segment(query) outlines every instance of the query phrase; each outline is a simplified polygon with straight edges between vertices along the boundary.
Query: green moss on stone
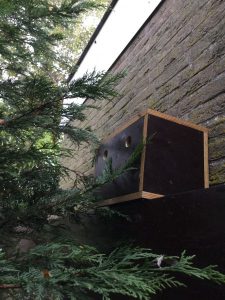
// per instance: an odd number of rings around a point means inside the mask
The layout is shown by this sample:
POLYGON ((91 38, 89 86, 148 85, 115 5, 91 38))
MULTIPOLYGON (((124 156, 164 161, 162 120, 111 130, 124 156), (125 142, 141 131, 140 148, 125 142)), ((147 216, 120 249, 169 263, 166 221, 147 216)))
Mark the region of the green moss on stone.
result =
POLYGON ((210 184, 214 185, 217 184, 225 183, 225 163, 221 163, 216 166, 210 166, 210 184))

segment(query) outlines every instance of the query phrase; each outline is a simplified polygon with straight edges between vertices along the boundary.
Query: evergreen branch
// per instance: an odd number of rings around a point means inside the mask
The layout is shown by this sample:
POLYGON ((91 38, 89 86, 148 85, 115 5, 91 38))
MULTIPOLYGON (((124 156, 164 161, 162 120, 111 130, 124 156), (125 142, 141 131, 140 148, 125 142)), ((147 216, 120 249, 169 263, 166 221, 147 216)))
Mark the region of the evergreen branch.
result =
POLYGON ((108 183, 111 183, 122 175, 128 173, 126 172, 132 171, 137 169, 136 164, 137 166, 137 162, 140 158, 143 150, 146 146, 147 144, 151 142, 152 137, 148 137, 147 140, 140 142, 134 150, 126 162, 121 167, 114 169, 113 170, 112 164, 112 160, 110 159, 107 160, 104 168, 102 174, 95 179, 91 179, 93 180, 92 182, 88 182, 88 187, 85 189, 84 194, 90 192, 90 191, 94 191, 100 188, 108 183))
POLYGON ((60 143, 62 134, 67 134, 74 143, 89 142, 99 142, 90 130, 77 128, 71 122, 63 126, 60 122, 62 116, 70 120, 84 121, 87 114, 88 105, 66 104, 66 99, 70 100, 77 97, 96 100, 111 100, 120 93, 114 87, 125 74, 112 75, 94 71, 76 80, 71 80, 67 73, 72 68, 68 64, 73 56, 65 51, 63 39, 65 30, 70 29, 68 40, 73 29, 78 16, 87 9, 96 7, 95 2, 72 0, 0 0, 0 7, 0 124, 0 162, 1 166, 0 177, 0 208, 1 246, 7 254, 0 250, 0 289, 11 293, 10 298, 40 300, 57 299, 86 300, 97 294, 105 300, 109 300, 112 295, 120 294, 142 300, 146 300, 160 291, 170 287, 185 286, 177 277, 178 273, 197 278, 211 281, 221 284, 225 284, 225 275, 218 272, 214 266, 199 268, 192 263, 194 258, 183 253, 178 257, 153 254, 151 250, 134 247, 124 247, 107 254, 99 252, 94 248, 74 242, 74 234, 69 227, 62 224, 64 218, 77 217, 77 213, 86 213, 97 206, 93 190, 136 168, 135 161, 139 158, 145 144, 139 146, 123 167, 114 170, 110 159, 101 177, 96 180, 83 178, 82 186, 76 185, 74 189, 62 190, 59 185, 60 177, 72 171, 80 180, 81 176, 76 170, 60 166, 59 156, 72 154, 72 150, 65 150, 60 143))
MULTIPOLYGON (((79 293, 83 299, 88 299, 87 292, 91 291, 107 299, 111 299, 111 295, 116 294, 120 294, 130 296, 134 298, 147 300, 158 292, 171 287, 186 286, 175 277, 178 272, 188 275, 188 276, 211 280, 217 283, 225 283, 225 275, 217 271, 213 265, 206 268, 197 268, 192 265, 193 256, 187 256, 184 251, 180 257, 163 256, 163 261, 170 261, 176 258, 176 262, 165 267, 158 265, 158 262, 161 256, 153 253, 150 250, 136 247, 132 248, 127 246, 123 248, 117 249, 107 255, 98 252, 95 248, 84 245, 80 246, 68 242, 66 243, 55 243, 43 244, 35 247, 27 254, 23 255, 23 261, 28 265, 24 268, 16 263, 17 267, 21 268, 18 277, 19 283, 15 284, 15 287, 22 287, 26 295, 34 295, 34 299, 47 299, 51 295, 65 295, 69 293, 75 297, 79 293)), ((4 284, 5 288, 11 288, 13 285, 4 284)))

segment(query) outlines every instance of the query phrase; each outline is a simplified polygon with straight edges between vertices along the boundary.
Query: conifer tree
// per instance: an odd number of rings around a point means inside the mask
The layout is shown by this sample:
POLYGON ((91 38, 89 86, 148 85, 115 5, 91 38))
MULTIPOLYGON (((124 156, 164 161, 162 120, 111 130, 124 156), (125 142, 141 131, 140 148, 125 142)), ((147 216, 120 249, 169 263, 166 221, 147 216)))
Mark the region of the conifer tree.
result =
POLYGON ((114 176, 118 176, 122 170, 113 175, 106 172, 90 186, 84 181, 82 188, 77 186, 70 190, 61 190, 58 179, 68 171, 59 163, 59 157, 70 154, 69 150, 63 148, 62 135, 66 134, 75 145, 84 142, 96 141, 90 130, 77 128, 70 123, 62 124, 61 119, 66 118, 72 120, 85 120, 85 105, 65 104, 64 100, 78 97, 89 98, 98 101, 102 99, 110 99, 116 95, 114 86, 122 75, 112 76, 108 74, 92 72, 75 81, 67 82, 70 72, 69 63, 65 65, 65 56, 61 59, 58 48, 63 39, 62 33, 72 24, 76 25, 76 18, 88 9, 97 8, 97 1, 67 0, 61 1, 39 0, 1 0, 0 5, 0 162, 0 283, 1 300, 10 295, 11 299, 94 299, 96 293, 104 299, 110 299, 112 294, 123 294, 139 299, 149 299, 152 295, 165 288, 183 285, 172 274, 180 273, 225 284, 225 276, 211 267, 200 269, 192 265, 192 258, 183 253, 180 257, 168 258, 154 254, 148 249, 125 247, 118 249, 107 255, 99 253, 95 248, 77 243, 55 224, 51 227, 51 218, 65 218, 74 214, 74 206, 84 211, 93 206, 95 199, 91 192, 92 188, 102 184, 114 176), (169 259, 173 264, 161 264, 169 259))

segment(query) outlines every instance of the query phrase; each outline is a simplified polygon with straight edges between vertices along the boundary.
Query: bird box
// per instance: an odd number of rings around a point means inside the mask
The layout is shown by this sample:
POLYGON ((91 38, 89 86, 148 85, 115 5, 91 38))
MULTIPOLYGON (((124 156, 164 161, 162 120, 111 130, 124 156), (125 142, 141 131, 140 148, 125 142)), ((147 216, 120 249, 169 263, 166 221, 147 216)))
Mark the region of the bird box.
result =
POLYGON ((100 188, 99 192, 102 198, 107 200, 101 203, 104 205, 139 199, 153 199, 163 197, 161 196, 202 188, 207 188, 209 184, 208 175, 208 129, 198 125, 149 109, 148 110, 136 116, 132 119, 116 130, 102 141, 98 153, 96 161, 96 176, 100 176, 105 168, 110 159, 112 170, 117 170, 125 165, 137 148, 139 146, 144 143, 139 156, 134 163, 130 170, 120 175, 111 182, 100 188))

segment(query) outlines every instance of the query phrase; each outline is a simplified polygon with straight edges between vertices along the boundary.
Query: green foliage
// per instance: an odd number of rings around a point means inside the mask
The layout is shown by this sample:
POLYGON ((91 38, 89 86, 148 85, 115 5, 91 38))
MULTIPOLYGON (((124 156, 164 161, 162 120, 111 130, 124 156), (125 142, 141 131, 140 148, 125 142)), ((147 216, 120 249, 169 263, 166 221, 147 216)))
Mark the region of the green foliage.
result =
POLYGON ((8 284, 13 284, 18 283, 17 276, 19 272, 20 271, 16 270, 12 262, 9 261, 6 257, 4 252, 0 248, 0 283, 6 282, 8 284))
POLYGON ((142 153, 142 151, 145 146, 149 141, 143 141, 143 142, 139 144, 130 156, 124 163, 121 167, 117 168, 118 169, 113 168, 111 159, 107 159, 105 165, 104 169, 101 175, 96 178, 89 177, 85 183, 86 188, 85 191, 86 194, 89 190, 90 191, 92 192, 97 190, 104 185, 113 181, 117 178, 137 168, 136 166, 138 161, 140 160, 140 157, 142 153))
POLYGON ((34 248, 19 261, 15 260, 17 271, 4 257, 2 252, 0 256, 0 265, 4 266, 4 270, 5 278, 2 274, 2 280, 6 279, 10 282, 20 286, 16 293, 17 298, 40 300, 49 299, 64 299, 64 297, 69 297, 69 299, 89 299, 93 293, 101 295, 103 299, 110 300, 111 294, 120 294, 130 296, 137 299, 147 300, 158 292, 168 288, 176 287, 185 285, 173 276, 176 274, 183 273, 201 279, 212 280, 220 284, 225 284, 225 275, 222 274, 215 270, 214 266, 209 266, 201 269, 193 266, 193 262, 194 256, 187 256, 184 251, 180 257, 176 257, 160 256, 152 253, 149 249, 124 247, 113 251, 108 255, 101 254, 95 248, 84 245, 78 246, 74 244, 66 243, 49 243, 46 245, 41 245, 34 248))
MULTIPOLYGON (((59 185, 59 179, 71 171, 60 164, 59 157, 74 155, 61 142, 63 135, 67 135, 74 145, 97 142, 90 129, 75 127, 73 120, 84 121, 88 106, 72 103, 68 104, 68 100, 78 97, 96 100, 111 99, 117 94, 114 87, 123 74, 113 76, 108 74, 93 72, 73 81, 69 81, 73 67, 69 64, 70 56, 65 48, 68 44, 70 34, 84 12, 90 9, 96 9, 97 4, 108 1, 46 0, 0 0, 0 187, 0 238, 2 250, 0 252, 0 288, 7 291, 12 299, 38 300, 57 299, 92 299, 93 294, 100 294, 102 299, 109 300, 112 294, 128 295, 138 299, 147 299, 164 288, 183 285, 174 277, 178 272, 188 275, 221 283, 225 281, 224 275, 218 272, 212 266, 202 269, 192 266, 192 258, 183 253, 180 258, 159 256, 146 249, 125 247, 118 249, 108 255, 100 253, 94 248, 77 244, 70 229, 64 226, 59 220, 67 218, 77 218, 81 214, 94 209, 96 198, 93 194, 93 190, 134 168, 134 163, 139 157, 144 145, 140 146, 122 168, 113 171, 110 161, 101 177, 96 180, 90 180, 73 170, 77 178, 74 188, 69 190, 62 190, 59 185), (161 265, 162 260, 174 261, 172 264, 161 265), (65 36, 67 43, 61 42, 65 36), (65 120, 72 122, 61 122, 65 120)), ((2 300, 8 295, 1 295, 2 300)))
POLYGON ((2 72, 5 71, 13 75, 23 74, 25 72, 29 72, 34 66, 38 64, 40 72, 40 68, 47 70, 53 64, 52 55, 57 56, 58 60, 57 50, 54 46, 59 46, 58 42, 62 40, 63 36, 63 29, 67 29, 81 13, 83 13, 90 9, 95 9, 97 6, 96 1, 59 1, 61 2, 41 0, 40 1, 32 0, 22 1, 24 0, 8 0, 6 1, 1 1, 0 22, 0 44, 1 68, 2 72), (56 28, 60 28, 61 32, 56 30, 56 28), (30 68, 27 68, 27 63, 30 68))
MULTIPOLYGON (((68 212, 76 203, 76 198, 66 196, 59 186, 59 177, 69 173, 67 169, 60 165, 59 158, 63 155, 71 155, 70 151, 61 146, 62 135, 67 135, 73 143, 78 144, 85 142, 96 142, 96 139, 89 129, 81 129, 74 126, 70 123, 62 124, 61 119, 74 120, 84 120, 87 105, 67 104, 65 100, 78 97, 86 98, 91 97, 95 100, 109 99, 115 95, 113 84, 117 82, 122 75, 112 76, 101 73, 94 72, 74 81, 67 82, 68 74, 60 77, 48 76, 58 72, 60 57, 58 47, 62 37, 55 33, 60 28, 64 30, 71 26, 75 26, 80 16, 89 9, 96 9, 99 1, 32 1, 1 1, 0 6, 1 19, 0 24, 0 63, 1 67, 0 80, 0 161, 1 165, 0 176, 0 204, 2 229, 0 235, 9 244, 12 236, 4 233, 13 231, 15 226, 28 226, 40 231, 44 228, 48 217, 56 211, 62 216, 66 216, 68 212), (65 208, 58 207, 65 202, 65 208)), ((77 194, 77 188, 69 194, 77 194)), ((68 71, 67 67, 64 71, 68 71)))

